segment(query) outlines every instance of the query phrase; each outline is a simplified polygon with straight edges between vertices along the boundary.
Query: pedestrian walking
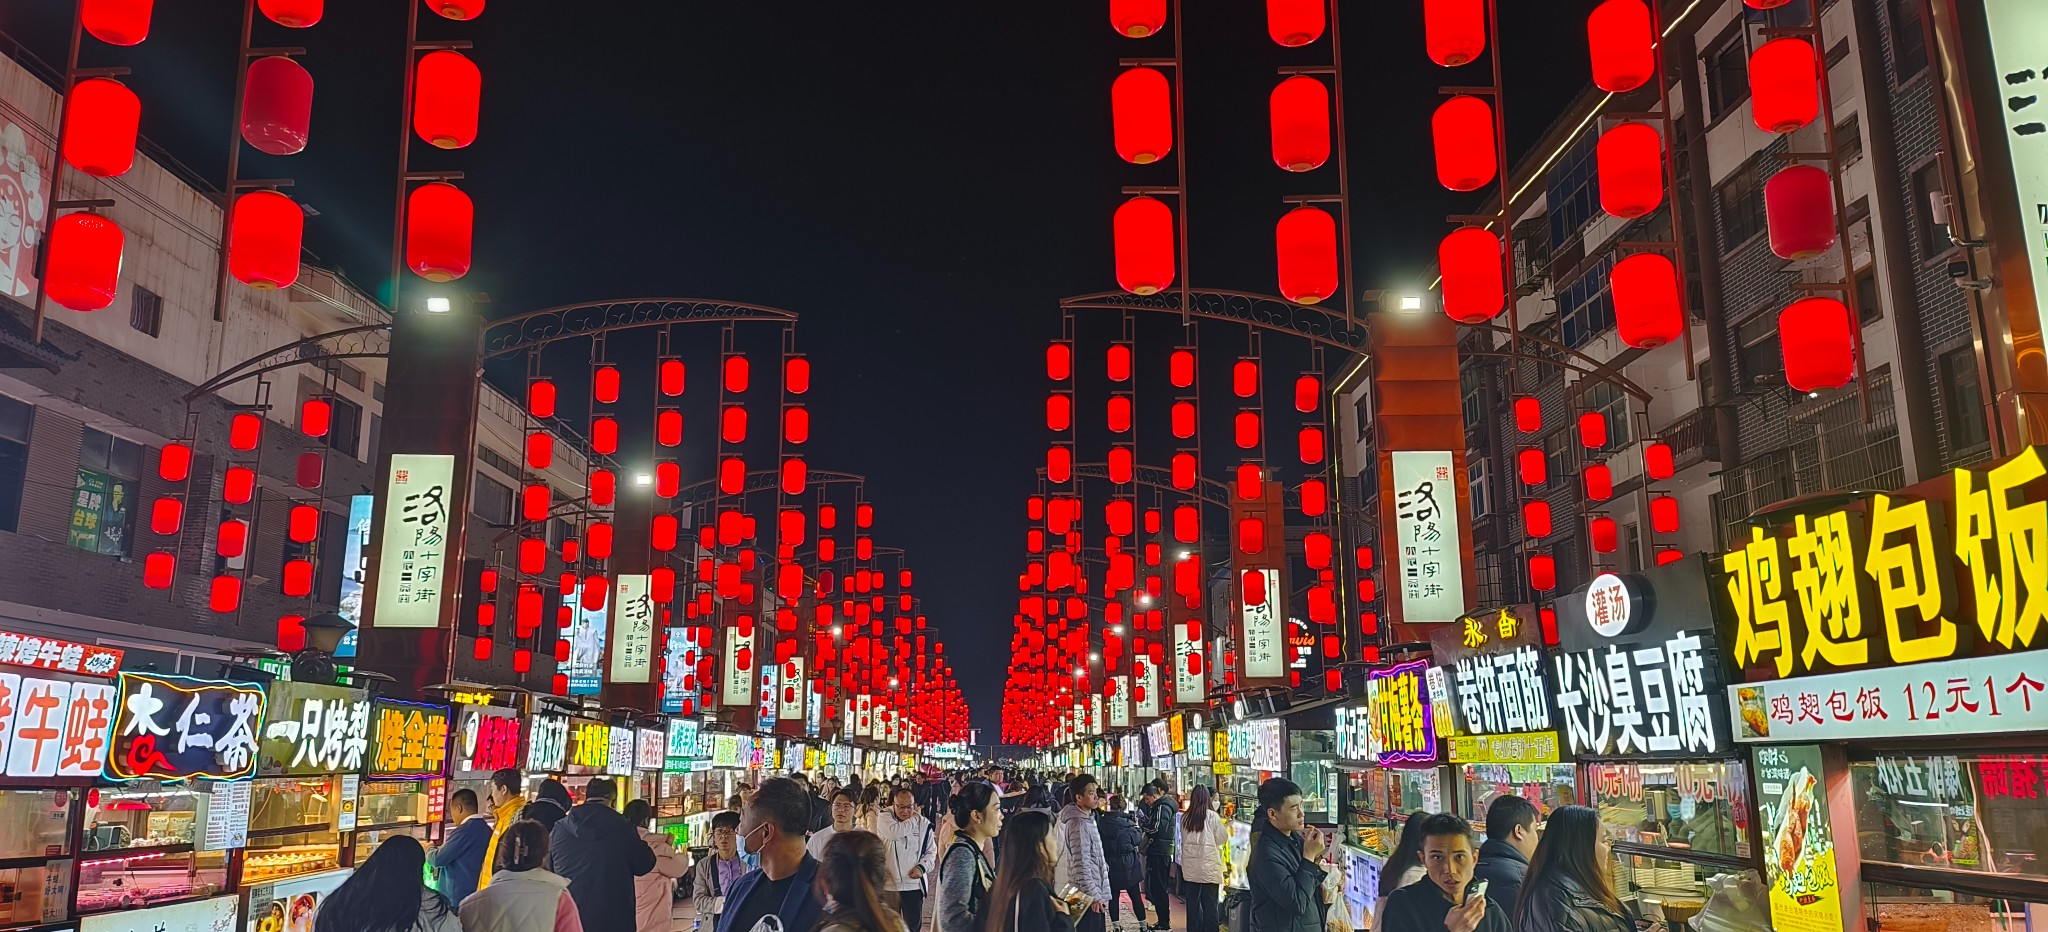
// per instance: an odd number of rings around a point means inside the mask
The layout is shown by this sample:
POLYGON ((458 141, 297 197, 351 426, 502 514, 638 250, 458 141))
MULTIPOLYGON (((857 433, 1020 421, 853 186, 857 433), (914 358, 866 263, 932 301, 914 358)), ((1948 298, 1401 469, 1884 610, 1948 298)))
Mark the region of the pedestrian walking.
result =
POLYGON ((1188 810, 1180 818, 1180 864, 1184 899, 1187 904, 1187 932, 1217 932, 1220 925, 1220 886, 1224 878, 1222 848, 1228 837, 1227 820, 1210 811, 1211 793, 1207 786, 1196 786, 1191 792, 1188 810))
POLYGON ((609 777, 592 778, 585 787, 585 800, 555 824, 550 834, 550 869, 570 880, 570 890, 585 929, 623 932, 637 926, 635 878, 654 869, 655 856, 620 812, 613 808, 617 795, 616 785, 609 777))
POLYGON ((499 862, 494 867, 492 884, 468 897, 458 906, 463 932, 582 932, 583 927, 574 901, 568 891, 570 879, 544 869, 549 855, 549 832, 540 822, 522 819, 507 828, 497 847, 499 862))
POLYGON ((412 836, 394 835, 382 842, 350 877, 317 905, 314 920, 314 932, 464 932, 455 910, 441 894, 424 883, 426 860, 425 849, 412 836))
POLYGON ((826 847, 817 872, 818 884, 826 893, 828 906, 820 918, 817 932, 906 932, 905 919, 889 905, 887 893, 888 855, 887 847, 876 833, 857 829, 835 834, 826 847))

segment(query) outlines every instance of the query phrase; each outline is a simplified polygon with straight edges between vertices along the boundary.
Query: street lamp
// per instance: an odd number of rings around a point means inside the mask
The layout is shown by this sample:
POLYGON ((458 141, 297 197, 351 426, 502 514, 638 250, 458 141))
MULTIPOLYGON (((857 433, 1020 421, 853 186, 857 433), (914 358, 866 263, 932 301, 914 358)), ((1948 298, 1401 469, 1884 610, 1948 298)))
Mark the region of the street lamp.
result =
POLYGON ((445 296, 429 296, 425 302, 426 312, 440 314, 448 313, 451 309, 451 303, 449 298, 445 296))
POLYGON ((1405 312, 1418 312, 1423 310, 1423 301, 1421 295, 1411 294, 1401 295, 1399 309, 1405 312))
POLYGON ((330 684, 334 682, 336 674, 334 654, 346 634, 357 627, 335 612, 324 612, 307 619, 302 624, 306 639, 306 647, 291 656, 292 676, 294 681, 330 684))
POLYGON ((635 473, 634 481, 637 486, 647 486, 652 484, 653 478, 651 474, 643 472, 635 473))

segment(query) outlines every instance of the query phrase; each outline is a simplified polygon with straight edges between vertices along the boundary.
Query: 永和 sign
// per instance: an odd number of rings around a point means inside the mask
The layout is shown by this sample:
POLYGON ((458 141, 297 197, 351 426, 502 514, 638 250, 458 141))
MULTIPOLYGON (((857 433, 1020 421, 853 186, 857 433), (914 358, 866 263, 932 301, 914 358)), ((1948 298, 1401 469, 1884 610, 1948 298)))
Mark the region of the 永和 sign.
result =
POLYGON ((367 751, 370 720, 370 704, 366 691, 329 685, 279 680, 271 683, 267 690, 267 718, 260 745, 258 772, 259 776, 310 775, 360 771, 367 751))
POLYGON ((1428 679, 1438 733, 1474 736, 1549 731, 1553 726, 1552 705, 1538 626, 1530 623, 1518 609, 1505 607, 1463 616, 1455 627, 1447 626, 1432 632, 1433 660, 1449 669, 1428 679), (1441 720, 1447 712, 1450 721, 1441 720))
POLYGON ((521 722, 510 708, 487 706, 459 706, 454 768, 455 776, 486 775, 496 770, 518 767, 521 722))
POLYGON ((0 763, 8 777, 93 777, 99 775, 107 760, 116 689, 113 684, 50 679, 0 672, 0 763))
POLYGON ((1396 550, 1394 567, 1403 619, 1410 623, 1451 623, 1465 614, 1464 553, 1456 491, 1467 479, 1457 471, 1453 454, 1448 451, 1390 451, 1396 550))
POLYGON ((528 742, 527 771, 538 774, 559 772, 565 767, 570 725, 568 717, 558 715, 540 714, 531 717, 531 734, 528 742))
POLYGON ((383 510, 381 546, 372 624, 379 627, 430 628, 440 625, 441 603, 447 580, 446 565, 455 458, 448 454, 393 454, 384 494, 378 504, 383 510))
POLYGON ((58 639, 0 631, 0 664, 98 677, 111 678, 117 675, 124 651, 114 648, 79 644, 58 639))
POLYGON ((219 780, 246 779, 254 774, 259 749, 258 732, 264 721, 265 697, 263 686, 249 683, 210 681, 152 674, 121 673, 118 703, 105 773, 112 780, 151 778, 173 780, 200 777, 219 780))
POLYGON ((449 726, 449 708, 444 706, 407 703, 379 698, 373 704, 372 714, 375 724, 372 755, 367 776, 374 778, 394 779, 439 777, 445 774, 449 726))

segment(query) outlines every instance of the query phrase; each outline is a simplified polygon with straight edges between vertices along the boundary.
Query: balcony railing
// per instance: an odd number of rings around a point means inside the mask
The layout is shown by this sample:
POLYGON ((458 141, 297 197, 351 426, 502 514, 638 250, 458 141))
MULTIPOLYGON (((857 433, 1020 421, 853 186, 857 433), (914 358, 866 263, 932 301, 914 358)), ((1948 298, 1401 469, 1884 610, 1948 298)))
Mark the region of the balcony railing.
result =
POLYGON ((1713 412, 1710 408, 1698 408, 1684 415, 1660 431, 1660 439, 1672 448, 1675 468, 1681 472, 1693 466, 1708 462, 1717 463, 1721 461, 1720 445, 1713 412))

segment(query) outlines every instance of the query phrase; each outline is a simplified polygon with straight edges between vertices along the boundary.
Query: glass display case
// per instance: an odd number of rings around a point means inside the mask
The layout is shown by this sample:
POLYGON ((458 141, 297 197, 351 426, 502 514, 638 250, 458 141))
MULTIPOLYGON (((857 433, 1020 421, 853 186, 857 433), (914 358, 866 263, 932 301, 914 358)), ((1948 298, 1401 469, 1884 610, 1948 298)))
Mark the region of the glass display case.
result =
POLYGON ((1864 899, 1876 932, 2006 932, 2048 928, 2048 905, 2018 899, 1977 896, 1938 888, 1867 883, 1863 885, 1864 899))
POLYGON ((1887 883, 1865 883, 1866 905, 1883 930, 2041 928, 2026 921, 2041 918, 2048 899, 2048 797, 2042 793, 2048 773, 2048 754, 2002 752, 1946 755, 1881 754, 1849 763, 1856 809, 1857 848, 1868 880, 1874 873, 1887 883), (1971 891, 2002 893, 2006 898, 1973 895, 1971 891))
POLYGON ((1570 764, 1466 764, 1457 767, 1463 785, 1460 797, 1463 803, 1461 815, 1482 830, 1488 808, 1496 798, 1506 795, 1523 797, 1537 807, 1540 819, 1547 819, 1550 812, 1560 806, 1578 802, 1576 767, 1570 764))
POLYGON ((364 781, 358 796, 357 826, 353 844, 353 864, 360 865, 385 839, 406 834, 425 843, 431 840, 434 828, 442 819, 445 809, 446 780, 434 779, 364 781))
POLYGON ((66 890, 71 874, 71 827, 77 800, 84 791, 73 789, 29 788, 0 789, 0 859, 16 863, 0 870, 0 928, 34 925, 65 919, 72 903, 66 890), (55 891, 57 896, 46 901, 45 891, 55 891), (24 863, 41 859, 45 863, 24 863))
POLYGON ((1227 822, 1228 832, 1222 857, 1225 868, 1224 887, 1228 889, 1248 889, 1248 860, 1250 845, 1251 820, 1256 810, 1255 800, 1250 802, 1239 799, 1227 822))
POLYGON ((249 836, 241 880, 244 887, 340 868, 341 834, 334 829, 345 805, 340 787, 355 778, 331 776, 260 778, 252 781, 249 836))
POLYGON ((1349 770, 1343 772, 1344 789, 1338 831, 1341 841, 1384 860, 1390 857, 1411 813, 1442 811, 1442 789, 1438 769, 1397 770, 1375 768, 1361 771, 1349 770))
POLYGON ((1763 881, 1749 866, 1752 851, 1748 769, 1740 760, 1588 764, 1585 768, 1584 792, 1591 798, 1614 844, 1613 877, 1616 893, 1644 918, 1681 931, 1714 893, 1709 883, 1729 875, 1747 874, 1759 890, 1763 881))
POLYGON ((75 904, 80 913, 141 907, 169 901, 215 895, 226 888, 228 855, 225 851, 196 852, 209 792, 189 781, 169 784, 153 780, 138 780, 88 793, 75 904))
POLYGON ((1301 788, 1306 820, 1312 824, 1329 826, 1336 824, 1339 810, 1334 730, 1288 730, 1290 779, 1301 788))

